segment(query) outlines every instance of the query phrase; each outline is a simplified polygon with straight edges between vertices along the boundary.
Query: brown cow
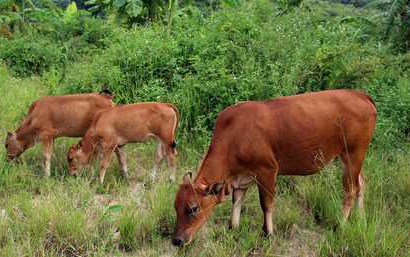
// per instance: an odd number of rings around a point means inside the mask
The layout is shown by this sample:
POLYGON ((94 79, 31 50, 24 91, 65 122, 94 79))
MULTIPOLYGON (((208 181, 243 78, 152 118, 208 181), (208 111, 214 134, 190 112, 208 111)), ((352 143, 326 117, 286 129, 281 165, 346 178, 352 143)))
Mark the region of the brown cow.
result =
MULTIPOLYGON (((100 153, 102 157, 100 164, 100 182, 103 183, 106 171, 113 151, 120 149, 127 143, 144 142, 152 138, 157 139, 158 143, 156 152, 154 169, 151 175, 154 177, 162 158, 166 157, 168 165, 171 169, 171 180, 174 180, 175 174, 175 165, 176 145, 175 141, 176 131, 178 125, 179 113, 176 107, 172 104, 160 103, 140 103, 118 106, 102 111, 95 116, 92 124, 86 134, 78 144, 71 147, 67 154, 67 159, 69 163, 69 174, 75 174, 78 167, 90 163, 92 158, 95 154, 100 153)), ((125 156, 120 154, 119 159, 125 176, 127 177, 127 170, 125 156)))
POLYGON ((230 226, 234 228, 238 226, 242 202, 247 188, 255 182, 258 186, 261 206, 264 214, 263 231, 268 234, 273 233, 272 212, 277 175, 308 175, 316 173, 338 156, 344 166, 343 177, 344 196, 343 205, 343 217, 348 218, 353 202, 353 198, 357 199, 359 209, 363 209, 363 199, 364 183, 362 167, 366 151, 371 140, 377 116, 375 105, 370 96, 358 91, 346 90, 330 90, 321 92, 284 97, 268 101, 245 102, 229 107, 220 113, 217 119, 211 144, 203 160, 195 179, 191 182, 190 176, 185 176, 176 196, 175 205, 177 220, 173 244, 179 246, 190 242, 193 236, 208 218, 215 205, 219 203, 232 191, 233 206, 230 226))
POLYGON ((19 157, 24 151, 33 146, 39 141, 43 144, 43 152, 45 159, 45 172, 46 176, 50 176, 50 162, 52 154, 52 148, 54 139, 58 137, 79 137, 84 135, 91 123, 93 117, 96 112, 113 106, 112 96, 106 92, 100 93, 78 94, 59 96, 48 96, 40 98, 31 105, 27 116, 23 121, 15 133, 8 132, 6 137, 5 146, 7 150, 7 160, 11 161, 19 157))

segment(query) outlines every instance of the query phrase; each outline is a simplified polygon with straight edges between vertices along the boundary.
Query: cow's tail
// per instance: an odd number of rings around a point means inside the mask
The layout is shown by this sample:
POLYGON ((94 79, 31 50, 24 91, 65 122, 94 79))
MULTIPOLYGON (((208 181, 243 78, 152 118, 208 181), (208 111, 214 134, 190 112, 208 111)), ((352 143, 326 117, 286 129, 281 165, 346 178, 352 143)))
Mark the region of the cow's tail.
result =
POLYGON ((176 132, 179 125, 180 114, 179 111, 176 106, 172 104, 168 104, 168 106, 172 108, 174 110, 175 116, 174 124, 172 132, 172 141, 170 146, 175 154, 177 154, 176 147, 177 145, 175 139, 176 141, 176 132))

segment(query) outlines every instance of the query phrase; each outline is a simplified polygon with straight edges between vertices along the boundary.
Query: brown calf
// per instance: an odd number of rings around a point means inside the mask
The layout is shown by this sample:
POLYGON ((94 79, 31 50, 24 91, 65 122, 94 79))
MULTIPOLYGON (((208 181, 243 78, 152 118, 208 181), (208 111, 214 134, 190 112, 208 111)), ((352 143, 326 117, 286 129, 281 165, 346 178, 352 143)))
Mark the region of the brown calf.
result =
POLYGON ((195 178, 192 182, 189 176, 185 176, 176 196, 175 205, 177 220, 173 244, 180 246, 191 241, 193 236, 209 217, 214 206, 219 203, 232 191, 233 206, 230 227, 238 227, 241 208, 246 189, 256 182, 259 190, 260 202, 264 215, 263 230, 268 234, 273 233, 272 212, 277 175, 308 175, 316 173, 334 159, 339 158, 343 164, 343 186, 344 190, 343 215, 348 218, 355 197, 361 210, 363 208, 364 183, 362 167, 366 151, 371 140, 377 116, 374 103, 370 97, 362 92, 347 90, 331 90, 320 92, 284 97, 269 101, 245 102, 229 107, 220 113, 217 119, 211 144, 195 178))
POLYGON ((168 165, 171 169, 171 180, 174 180, 175 174, 175 156, 177 153, 175 147, 175 142, 176 130, 178 125, 179 115, 177 108, 173 105, 164 103, 140 103, 118 106, 105 110, 97 114, 94 119, 92 124, 86 134, 78 144, 71 147, 67 154, 67 158, 69 163, 69 174, 75 174, 78 166, 89 164, 95 153, 100 153, 102 157, 100 164, 100 182, 103 183, 106 170, 113 152, 116 151, 125 177, 128 177, 126 162, 126 158, 121 147, 128 143, 144 142, 151 138, 157 139, 158 143, 156 152, 154 169, 151 175, 154 177, 162 158, 166 157, 168 165))
POLYGON ((53 140, 58 137, 79 137, 84 135, 91 123, 95 113, 99 111, 113 106, 111 95, 93 93, 91 94, 79 94, 59 96, 48 96, 40 98, 31 105, 27 116, 23 121, 15 133, 8 132, 5 143, 7 151, 7 160, 11 161, 17 158, 26 150, 39 141, 43 144, 43 152, 45 159, 45 172, 46 176, 50 176, 50 163, 52 152, 53 140))

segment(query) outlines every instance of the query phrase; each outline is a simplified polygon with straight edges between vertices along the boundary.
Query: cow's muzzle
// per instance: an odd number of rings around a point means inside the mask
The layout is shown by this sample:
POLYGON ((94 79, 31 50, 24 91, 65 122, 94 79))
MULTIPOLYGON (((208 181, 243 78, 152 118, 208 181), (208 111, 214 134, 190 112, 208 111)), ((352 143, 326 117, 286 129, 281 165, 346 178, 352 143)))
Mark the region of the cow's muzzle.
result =
POLYGON ((77 175, 77 169, 75 168, 68 168, 68 171, 69 175, 74 176, 76 177, 77 175))
POLYGON ((184 241, 181 239, 177 238, 173 238, 172 240, 172 244, 175 246, 182 247, 184 245, 184 241))
POLYGON ((18 158, 18 156, 11 155, 7 155, 6 161, 11 164, 19 164, 20 162, 18 158))

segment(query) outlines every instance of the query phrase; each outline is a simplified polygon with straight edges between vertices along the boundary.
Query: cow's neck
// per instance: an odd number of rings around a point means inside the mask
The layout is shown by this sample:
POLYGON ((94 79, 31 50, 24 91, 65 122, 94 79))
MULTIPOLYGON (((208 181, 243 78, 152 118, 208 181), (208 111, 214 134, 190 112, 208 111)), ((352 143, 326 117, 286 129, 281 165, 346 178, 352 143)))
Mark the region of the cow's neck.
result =
POLYGON ((22 126, 15 131, 17 141, 19 142, 22 149, 25 150, 30 147, 34 145, 36 140, 37 135, 36 131, 31 128, 32 127, 26 126, 23 122, 22 126))
POLYGON ((229 170, 227 168, 226 157, 222 155, 212 154, 208 153, 205 157, 200 167, 197 175, 194 181, 194 183, 201 187, 208 186, 213 183, 226 181, 230 177, 229 170))
POLYGON ((82 150, 85 155, 86 155, 88 160, 91 158, 95 150, 96 145, 96 141, 94 137, 89 133, 85 133, 87 134, 83 137, 81 144, 82 142, 82 150))

